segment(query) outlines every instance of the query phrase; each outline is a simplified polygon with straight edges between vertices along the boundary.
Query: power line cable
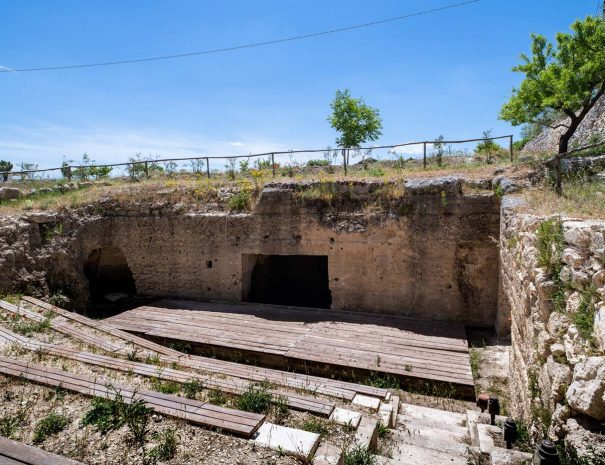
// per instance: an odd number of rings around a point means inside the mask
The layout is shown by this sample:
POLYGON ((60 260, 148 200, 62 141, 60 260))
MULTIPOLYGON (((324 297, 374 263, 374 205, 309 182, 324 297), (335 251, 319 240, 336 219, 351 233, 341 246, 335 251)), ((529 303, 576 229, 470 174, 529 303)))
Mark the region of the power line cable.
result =
POLYGON ((469 0, 463 2, 452 4, 437 8, 409 14, 366 23, 349 26, 330 30, 273 40, 240 45, 236 46, 192 52, 144 58, 112 61, 82 64, 36 67, 16 69, 9 68, 3 69, 0 68, 0 73, 44 71, 86 68, 138 63, 183 58, 187 57, 227 52, 282 43, 328 35, 338 33, 374 26, 438 12, 464 6, 482 1, 483 0, 469 0))

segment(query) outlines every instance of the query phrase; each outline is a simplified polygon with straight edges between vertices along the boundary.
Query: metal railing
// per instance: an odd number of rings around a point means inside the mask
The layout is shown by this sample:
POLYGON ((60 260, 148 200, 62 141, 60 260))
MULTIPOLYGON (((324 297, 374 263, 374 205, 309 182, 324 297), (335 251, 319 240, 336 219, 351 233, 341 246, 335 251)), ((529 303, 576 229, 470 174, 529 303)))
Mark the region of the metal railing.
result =
POLYGON ((59 167, 39 169, 29 169, 18 171, 0 171, 0 178, 6 179, 10 176, 21 175, 31 175, 37 173, 44 173, 61 172, 64 178, 71 179, 72 175, 80 170, 121 167, 130 167, 141 165, 146 177, 150 176, 150 167, 153 168, 153 164, 205 160, 207 178, 211 177, 210 160, 231 160, 269 157, 273 176, 276 176, 276 168, 275 157, 303 154, 326 153, 326 151, 341 152, 343 158, 342 165, 346 175, 349 162, 349 151, 355 151, 388 149, 392 150, 404 147, 423 145, 422 157, 424 170, 428 164, 427 147, 439 144, 443 146, 457 144, 492 141, 508 139, 509 143, 508 151, 512 162, 514 158, 513 147, 513 135, 503 135, 505 136, 488 137, 460 140, 428 140, 390 145, 348 148, 340 147, 333 148, 298 150, 265 152, 245 155, 219 156, 204 156, 182 157, 131 160, 127 162, 104 164, 76 165, 64 165, 59 167))

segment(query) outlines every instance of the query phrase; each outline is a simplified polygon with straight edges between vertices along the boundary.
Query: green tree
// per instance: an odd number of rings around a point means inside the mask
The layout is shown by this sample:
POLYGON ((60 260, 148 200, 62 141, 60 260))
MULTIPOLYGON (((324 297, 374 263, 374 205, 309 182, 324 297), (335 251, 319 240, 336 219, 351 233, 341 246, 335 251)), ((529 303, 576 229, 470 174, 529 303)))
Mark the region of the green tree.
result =
POLYGON ((557 33, 556 44, 549 43, 545 37, 540 35, 532 35, 532 56, 520 55, 523 62, 512 70, 523 73, 525 77, 519 88, 514 90, 509 102, 503 106, 500 117, 514 125, 538 123, 554 129, 564 128, 559 140, 558 152, 563 153, 568 151, 570 140, 580 124, 601 96, 605 95, 605 22, 595 17, 588 17, 583 20, 578 20, 571 25, 571 33, 557 33), (557 123, 548 123, 546 116, 553 111, 562 113, 568 118, 557 123))
POLYGON ((9 172, 13 169, 13 165, 10 161, 0 160, 0 172, 2 172, 2 178, 4 182, 8 181, 9 174, 7 173, 9 172))
POLYGON ((343 156, 346 167, 348 149, 360 147, 365 142, 377 140, 382 134, 382 121, 379 111, 375 108, 369 106, 364 102, 363 98, 355 98, 351 97, 349 90, 347 89, 343 91, 337 90, 335 97, 331 104, 332 113, 328 120, 333 128, 341 134, 335 141, 343 150, 343 156))

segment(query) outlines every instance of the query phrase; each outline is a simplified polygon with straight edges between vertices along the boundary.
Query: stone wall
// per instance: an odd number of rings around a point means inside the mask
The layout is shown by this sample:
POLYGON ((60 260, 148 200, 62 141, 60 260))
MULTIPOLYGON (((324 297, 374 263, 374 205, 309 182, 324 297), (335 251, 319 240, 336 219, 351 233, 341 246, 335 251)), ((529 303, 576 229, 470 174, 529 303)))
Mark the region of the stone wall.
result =
MULTIPOLYGON (((31 262, 0 263, 0 276, 6 277, 20 270, 26 275, 38 269, 45 270, 43 276, 52 287, 64 289, 77 304, 82 305, 87 298, 87 282, 83 274, 83 265, 94 250, 103 247, 116 246, 125 254, 139 294, 151 296, 239 301, 245 295, 251 270, 249 256, 254 255, 322 255, 328 257, 329 286, 332 296, 332 308, 383 312, 486 326, 492 326, 496 318, 498 273, 499 199, 491 194, 463 195, 460 180, 448 178, 435 181, 408 181, 405 185, 391 186, 405 193, 385 207, 384 200, 387 196, 376 192, 385 188, 384 183, 333 184, 335 207, 301 194, 301 189, 316 189, 318 185, 278 185, 265 187, 251 213, 200 212, 190 205, 172 205, 115 203, 109 200, 77 210, 63 212, 38 226, 33 214, 3 221, 19 223, 27 237, 21 241, 31 262), (61 225, 61 231, 50 235, 43 231, 51 231, 61 225), (41 238, 46 234, 50 238, 45 245, 41 238)), ((21 282, 14 279, 13 287, 21 282)))
POLYGON ((531 425, 535 438, 547 433, 554 440, 564 438, 584 455, 591 453, 586 449, 593 446, 601 453, 605 453, 605 437, 600 433, 605 417, 605 319, 605 221, 582 221, 565 218, 553 221, 561 243, 545 241, 546 248, 538 244, 545 236, 537 232, 540 224, 549 219, 520 212, 519 200, 505 197, 502 207, 500 249, 501 273, 500 314, 502 318, 510 317, 512 342, 510 362, 511 413, 531 425), (561 269, 559 275, 551 275, 540 259, 540 251, 549 250, 559 261, 553 268, 561 269))

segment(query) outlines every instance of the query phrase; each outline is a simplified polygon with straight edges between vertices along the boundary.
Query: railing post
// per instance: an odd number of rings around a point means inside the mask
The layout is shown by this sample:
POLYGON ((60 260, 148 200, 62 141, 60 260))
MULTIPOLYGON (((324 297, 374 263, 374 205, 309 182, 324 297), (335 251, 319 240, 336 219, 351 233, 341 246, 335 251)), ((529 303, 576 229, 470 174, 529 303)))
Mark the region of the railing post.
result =
POLYGON ((423 166, 426 171, 427 165, 427 145, 425 141, 423 144, 423 166))
POLYGON ((206 161, 206 166, 207 176, 209 180, 210 178, 210 174, 209 163, 209 159, 207 156, 206 161))
POLYGON ((346 153, 346 149, 343 148, 342 150, 343 160, 344 171, 345 177, 347 174, 347 164, 346 153))
POLYGON ((149 179, 149 174, 148 163, 146 160, 144 163, 144 167, 146 178, 149 179))
POLYGON ((271 153, 271 158, 272 170, 272 174, 274 178, 276 174, 275 169, 274 153, 271 153))
POLYGON ((555 191, 557 195, 562 195, 562 163, 560 154, 556 154, 556 174, 555 191))
POLYGON ((513 139, 513 135, 511 135, 509 139, 510 160, 511 161, 511 164, 514 160, 514 148, 513 139))

